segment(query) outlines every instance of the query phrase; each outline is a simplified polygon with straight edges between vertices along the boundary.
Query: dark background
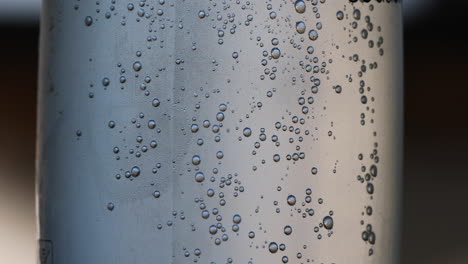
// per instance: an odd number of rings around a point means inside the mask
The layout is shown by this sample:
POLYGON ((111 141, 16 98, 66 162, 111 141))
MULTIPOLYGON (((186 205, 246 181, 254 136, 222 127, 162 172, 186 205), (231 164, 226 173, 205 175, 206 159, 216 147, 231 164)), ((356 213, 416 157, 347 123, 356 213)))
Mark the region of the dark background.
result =
MULTIPOLYGON (((408 1, 405 10, 405 162, 402 264, 468 263, 468 221, 467 190, 468 176, 465 161, 468 157, 468 126, 466 117, 468 104, 468 87, 466 80, 468 76, 467 31, 463 24, 467 16, 468 5, 463 1, 408 1)), ((36 87, 39 31, 36 17, 25 22, 0 19, 0 88, 0 213, 0 263, 35 263, 34 157, 36 114, 36 87)))

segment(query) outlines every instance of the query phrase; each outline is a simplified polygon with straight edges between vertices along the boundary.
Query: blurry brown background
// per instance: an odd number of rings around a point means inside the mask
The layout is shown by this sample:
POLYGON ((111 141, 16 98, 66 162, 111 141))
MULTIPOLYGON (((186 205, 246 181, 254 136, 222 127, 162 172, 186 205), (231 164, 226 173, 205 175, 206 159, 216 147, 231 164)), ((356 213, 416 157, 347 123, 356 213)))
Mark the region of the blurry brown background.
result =
MULTIPOLYGON (((465 80, 468 76, 467 31, 462 23, 466 18, 468 5, 463 1, 423 0, 405 0, 405 9, 405 166, 403 222, 402 264, 428 263, 439 263, 467 264, 468 260, 468 175, 465 162, 468 157, 468 110, 468 87, 465 80)), ((38 45, 38 0, 0 0, 0 83, 2 91, 0 101, 0 263, 21 264, 35 263, 34 155, 36 111, 36 89, 38 45)))

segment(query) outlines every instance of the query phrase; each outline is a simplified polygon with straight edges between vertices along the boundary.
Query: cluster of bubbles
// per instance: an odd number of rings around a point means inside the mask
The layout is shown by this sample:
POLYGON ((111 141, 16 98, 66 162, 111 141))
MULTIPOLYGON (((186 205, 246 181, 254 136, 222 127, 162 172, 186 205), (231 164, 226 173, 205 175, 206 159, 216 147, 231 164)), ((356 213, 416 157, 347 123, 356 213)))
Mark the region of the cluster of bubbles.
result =
MULTIPOLYGON (((360 170, 362 174, 358 175, 357 178, 358 182, 359 182, 365 186, 365 191, 369 197, 369 200, 372 201, 375 190, 374 181, 378 174, 378 169, 377 165, 379 161, 378 150, 378 144, 376 141, 374 144, 374 149, 369 153, 368 158, 370 165, 369 167, 365 166, 366 162, 365 163, 366 158, 361 152, 358 156, 358 160, 362 163, 360 170)), ((376 240, 375 230, 372 229, 372 224, 366 223, 365 219, 361 220, 361 225, 366 225, 365 229, 362 233, 362 240, 367 243, 371 246, 368 251, 369 255, 373 255, 374 251, 375 250, 371 247, 375 244, 376 240)), ((366 218, 370 218, 373 214, 373 208, 371 205, 367 205, 361 215, 366 218)))
MULTIPOLYGON (((321 101, 319 92, 333 72, 332 64, 339 56, 326 54, 330 45, 339 54, 341 46, 334 42, 328 43, 329 36, 323 30, 327 25, 322 22, 321 8, 327 4, 325 0, 268 1, 265 10, 259 12, 255 9, 262 4, 251 1, 228 0, 218 3, 214 1, 206 1, 210 5, 201 10, 193 10, 193 16, 200 25, 209 25, 214 31, 213 38, 218 45, 224 45, 240 30, 251 32, 251 40, 260 50, 253 56, 256 64, 259 58, 262 71, 258 77, 269 88, 264 94, 267 101, 260 101, 253 97, 252 110, 243 117, 237 105, 230 105, 229 100, 217 101, 220 89, 215 88, 211 94, 205 86, 193 93, 196 104, 180 108, 188 117, 193 107, 193 115, 200 115, 202 105, 218 105, 207 118, 187 117, 179 132, 186 137, 191 146, 180 155, 186 164, 181 166, 175 159, 165 163, 155 160, 153 168, 148 168, 142 160, 164 155, 161 148, 169 143, 157 138, 164 133, 177 133, 165 126, 176 116, 169 110, 184 99, 159 96, 157 85, 173 65, 177 71, 184 71, 189 59, 182 54, 170 54, 174 64, 155 69, 144 55, 144 47, 139 47, 130 60, 116 64, 116 75, 102 76, 98 81, 104 90, 126 91, 132 86, 136 86, 135 92, 151 110, 138 113, 129 120, 109 119, 105 125, 112 135, 120 135, 122 139, 120 143, 111 146, 109 151, 115 159, 123 164, 114 175, 116 180, 127 182, 157 174, 163 168, 183 167, 187 171, 181 174, 203 191, 194 200, 194 207, 203 226, 199 228, 212 242, 213 246, 222 246, 238 236, 260 241, 259 234, 242 226, 250 221, 251 215, 233 211, 229 205, 246 190, 245 179, 256 176, 241 175, 235 171, 225 172, 223 164, 243 157, 234 157, 228 149, 221 149, 216 143, 227 142, 233 137, 241 144, 249 145, 253 165, 251 170, 252 175, 269 165, 290 169, 308 158, 310 141, 318 141, 320 133, 314 123, 315 119, 324 116, 317 113, 327 108, 325 101, 321 101), (288 104, 287 116, 277 117, 270 124, 263 126, 247 122, 251 114, 275 103, 272 99, 277 90, 274 81, 282 78, 290 78, 294 103, 288 104), (253 32, 264 30, 264 26, 272 37, 255 36, 253 32), (238 125, 234 129, 224 125, 238 119, 238 125), (126 131, 136 131, 136 138, 128 138, 126 131), (255 163, 259 156, 261 165, 255 163), (307 89, 296 89, 303 86, 307 89)), ((103 10, 105 20, 118 16, 123 27, 131 20, 145 25, 148 31, 145 41, 146 49, 165 48, 168 31, 179 30, 185 34, 190 34, 190 25, 184 24, 184 19, 172 19, 168 14, 174 11, 174 3, 161 0, 126 4, 124 15, 115 7, 116 1, 112 0, 108 10, 103 10)), ((352 70, 347 74, 345 80, 332 86, 332 96, 337 97, 352 93, 353 88, 358 90, 356 101, 362 108, 358 125, 365 126, 367 122, 374 124, 375 102, 370 85, 366 83, 366 74, 379 67, 375 57, 365 58, 365 54, 374 54, 367 51, 363 54, 341 54, 352 70)), ((305 195, 300 193, 289 193, 279 201, 273 201, 274 212, 312 221, 317 240, 323 239, 323 234, 332 237, 336 225, 343 225, 330 209, 323 209, 324 198, 313 199, 312 187, 305 190, 305 195)), ((342 8, 331 15, 342 27, 349 39, 348 46, 363 40, 379 56, 384 56, 382 28, 371 20, 374 5, 368 5, 367 10, 360 10, 352 4, 344 3, 342 8)), ((376 190, 374 180, 377 175, 377 164, 379 160, 376 142, 368 163, 364 164, 364 154, 359 154, 362 175, 357 176, 359 182, 363 184, 371 202, 376 190)), ((287 243, 269 241, 266 247, 271 254, 281 254, 280 259, 282 263, 292 262, 293 256, 286 254, 287 243)), ((362 240, 370 245, 369 255, 373 254, 377 236, 370 223, 363 220, 362 240)), ((85 29, 103 25, 100 6, 94 16, 87 14, 83 17, 85 29)), ((156 223, 156 230, 163 230, 163 226, 171 227, 176 223, 174 219, 185 220, 190 214, 174 210, 166 223, 156 223)), ((196 263, 202 254, 202 249, 195 247, 188 249, 184 247, 181 254, 185 257, 195 256, 196 263)), ((228 51, 230 63, 234 58, 234 66, 246 57, 241 49, 228 51)), ((280 234, 293 237, 301 232, 295 229, 293 222, 285 224, 280 234)), ((166 193, 164 188, 150 190, 148 194, 159 202, 166 193)), ((374 210, 371 205, 366 205, 363 215, 370 220, 374 210)), ((214 72, 225 62, 212 59, 210 69, 214 72)), ((311 167, 308 177, 320 177, 317 167, 311 167)), ((118 203, 109 202, 106 210, 113 211, 118 210, 118 203)), ((190 51, 197 51, 198 43, 182 43, 189 46, 190 51)), ((306 254, 299 252, 294 257, 300 260, 306 254)), ((185 96, 188 87, 182 87, 179 92, 185 96)), ((76 136, 82 137, 82 130, 76 130, 76 136)), ((191 230, 195 231, 199 227, 192 223, 191 230)), ((95 93, 89 92, 89 99, 95 98, 95 93)), ((334 134, 330 129, 327 134, 330 138, 334 134)), ((228 258, 226 263, 232 263, 234 259, 228 258)), ((74 5, 75 10, 79 10, 80 5, 74 5)))

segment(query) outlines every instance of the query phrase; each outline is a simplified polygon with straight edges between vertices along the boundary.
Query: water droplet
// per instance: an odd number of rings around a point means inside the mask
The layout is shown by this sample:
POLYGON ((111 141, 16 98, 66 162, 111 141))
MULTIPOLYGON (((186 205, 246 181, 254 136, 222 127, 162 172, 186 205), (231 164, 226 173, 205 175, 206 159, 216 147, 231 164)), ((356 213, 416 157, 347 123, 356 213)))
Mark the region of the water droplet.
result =
POLYGON ((140 175, 140 171, 141 172, 139 167, 136 166, 132 168, 131 171, 131 176, 136 177, 138 177, 140 175))
POLYGON ((91 16, 87 16, 87 18, 86 16, 84 22, 86 26, 91 26, 93 22, 93 20, 91 16))
POLYGON ((204 174, 201 172, 197 172, 195 175, 195 181, 198 182, 203 182, 205 178, 204 174))
POLYGON ((291 206, 295 205, 296 201, 296 197, 293 195, 289 195, 287 198, 287 203, 291 206))
POLYGON ((237 214, 233 216, 233 221, 235 224, 239 224, 241 221, 241 216, 237 214))
POLYGON ((217 232, 217 227, 215 225, 211 225, 209 228, 209 232, 211 235, 215 235, 217 232))
POLYGON ((252 133, 252 132, 250 128, 246 127, 245 129, 244 127, 243 134, 245 137, 250 137, 252 133))
POLYGON ((318 32, 316 30, 312 29, 311 31, 310 29, 308 36, 309 34, 309 39, 313 41, 315 41, 318 37, 318 32))
POLYGON ((316 175, 318 171, 319 170, 315 167, 314 166, 311 170, 311 173, 314 175, 316 175))
POLYGON ((206 17, 206 12, 202 10, 198 12, 198 16, 201 20, 202 19, 206 17))
POLYGON ((276 253, 278 251, 278 247, 277 243, 273 242, 271 242, 268 247, 269 251, 272 253, 276 253))
POLYGON ((141 62, 137 61, 135 63, 134 61, 133 68, 135 71, 140 71, 142 67, 142 66, 141 62))
POLYGON ((201 163, 201 159, 200 156, 196 155, 195 154, 192 158, 192 164, 195 165, 199 165, 201 163))
POLYGON ((159 198, 160 196, 160 192, 159 191, 155 191, 153 194, 153 195, 155 198, 159 198))
POLYGON ((292 227, 288 225, 284 227, 284 232, 286 235, 290 235, 292 232, 292 227))
POLYGON ((344 14, 341 10, 337 12, 336 15, 336 16, 338 20, 342 20, 344 18, 344 14))
POLYGON ((196 124, 192 124, 191 127, 191 131, 194 133, 198 132, 199 128, 200 127, 196 124))
POLYGON ((150 129, 154 129, 156 126, 156 122, 153 120, 149 120, 148 122, 148 126, 150 129))
POLYGON ((156 98, 154 98, 152 102, 152 104, 154 107, 158 107, 160 104, 160 100, 156 98))
POLYGON ((370 170, 371 175, 375 177, 377 176, 377 167, 375 165, 371 165, 370 170))
POLYGON ((274 48, 271 50, 271 54, 272 58, 277 59, 280 57, 281 53, 280 49, 276 48, 274 48))
POLYGON ((353 12, 353 17, 357 20, 359 20, 361 16, 361 13, 359 9, 355 9, 353 12))
POLYGON ((271 11, 269 15, 271 19, 275 19, 277 17, 277 13, 273 11, 272 12, 271 11))
POLYGON ((224 114, 222 112, 218 112, 216 116, 216 119, 221 122, 222 121, 224 120, 224 114))
POLYGON ((279 162, 280 160, 280 155, 279 154, 275 154, 273 157, 273 159, 275 162, 279 162))

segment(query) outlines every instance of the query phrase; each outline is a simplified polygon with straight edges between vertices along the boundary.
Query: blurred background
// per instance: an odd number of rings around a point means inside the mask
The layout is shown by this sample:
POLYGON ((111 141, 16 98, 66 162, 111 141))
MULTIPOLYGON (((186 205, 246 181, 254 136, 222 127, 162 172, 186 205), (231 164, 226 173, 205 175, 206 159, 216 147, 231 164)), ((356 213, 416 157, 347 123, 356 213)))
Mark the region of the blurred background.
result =
MULTIPOLYGON (((465 82, 468 75, 467 31, 463 24, 467 14, 468 2, 459 0, 446 1, 440 0, 404 0, 405 26, 405 160, 402 257, 402 264, 423 263, 427 264, 440 263, 468 264, 468 213, 466 205, 468 193, 468 172, 464 159, 468 159, 468 87, 465 82)), ((0 97, 0 193, 0 243, 1 263, 22 264, 35 263, 35 245, 34 160, 36 109, 36 89, 40 0, 0 0, 0 74, 2 93, 0 97)))

